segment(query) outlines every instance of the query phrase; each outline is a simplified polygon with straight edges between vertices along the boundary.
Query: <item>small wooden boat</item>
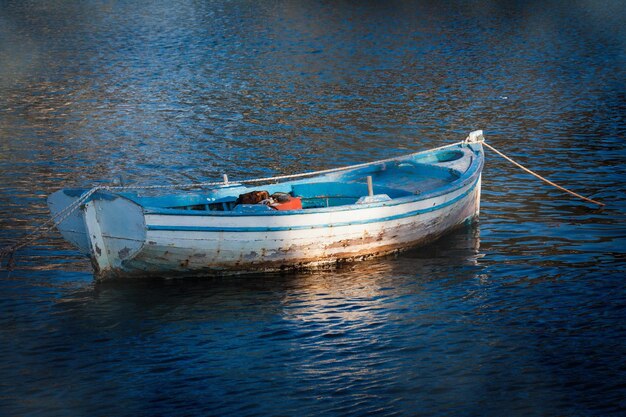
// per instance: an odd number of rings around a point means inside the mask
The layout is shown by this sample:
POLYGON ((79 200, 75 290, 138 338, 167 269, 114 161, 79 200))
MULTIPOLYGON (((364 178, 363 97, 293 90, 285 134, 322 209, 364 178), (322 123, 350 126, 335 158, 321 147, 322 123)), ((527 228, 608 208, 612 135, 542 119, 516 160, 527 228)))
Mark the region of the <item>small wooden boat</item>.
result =
POLYGON ((85 189, 64 189, 51 195, 47 200, 54 218, 63 218, 57 227, 65 238, 91 259, 97 277, 165 276, 254 272, 315 267, 384 255, 429 242, 478 216, 480 204, 481 174, 484 162, 482 131, 476 131, 463 142, 387 160, 289 177, 287 181, 269 181, 264 184, 250 181, 236 183, 225 181, 206 189, 157 196, 141 195, 122 187, 99 189, 85 198, 85 189), (67 210, 79 201, 81 209, 67 210))

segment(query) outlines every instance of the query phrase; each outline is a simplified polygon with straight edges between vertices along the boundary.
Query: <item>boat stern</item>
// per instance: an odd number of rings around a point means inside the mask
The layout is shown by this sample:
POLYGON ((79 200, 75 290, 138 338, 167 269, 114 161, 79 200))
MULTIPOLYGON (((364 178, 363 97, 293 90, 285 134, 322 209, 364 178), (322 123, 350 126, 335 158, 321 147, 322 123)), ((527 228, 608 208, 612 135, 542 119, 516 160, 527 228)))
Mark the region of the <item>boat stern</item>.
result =
MULTIPOLYGON (((63 237, 75 246, 83 253, 90 257, 97 277, 114 275, 124 272, 124 263, 132 258, 141 250, 145 243, 146 231, 143 208, 131 200, 116 194, 100 191, 93 194, 85 204, 70 214, 57 226, 63 237)), ((57 215, 81 196, 81 190, 61 190, 51 195, 48 200, 48 204, 53 215, 57 215)))

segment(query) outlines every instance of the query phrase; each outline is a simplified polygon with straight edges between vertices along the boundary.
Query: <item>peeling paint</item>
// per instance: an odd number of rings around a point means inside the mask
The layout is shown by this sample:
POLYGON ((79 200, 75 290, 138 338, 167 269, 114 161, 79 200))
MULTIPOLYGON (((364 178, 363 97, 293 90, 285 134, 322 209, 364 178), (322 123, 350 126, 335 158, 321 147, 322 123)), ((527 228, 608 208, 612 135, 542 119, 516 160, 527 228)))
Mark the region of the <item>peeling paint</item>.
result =
POLYGON ((131 249, 127 247, 124 247, 124 248, 117 252, 120 260, 123 260, 127 258, 131 251, 131 249))

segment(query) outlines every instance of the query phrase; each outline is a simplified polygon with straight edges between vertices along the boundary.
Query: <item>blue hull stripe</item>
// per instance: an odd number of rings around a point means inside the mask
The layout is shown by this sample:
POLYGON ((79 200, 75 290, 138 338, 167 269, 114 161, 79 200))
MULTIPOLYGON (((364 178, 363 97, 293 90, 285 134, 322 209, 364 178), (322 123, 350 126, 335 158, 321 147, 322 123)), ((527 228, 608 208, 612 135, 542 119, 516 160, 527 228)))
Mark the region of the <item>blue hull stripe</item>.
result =
POLYGON ((451 200, 436 206, 432 207, 386 217, 357 221, 317 225, 295 226, 267 227, 214 227, 190 226, 146 225, 147 230, 162 231, 177 231, 200 232, 270 232, 296 230, 307 230, 319 228, 325 228, 378 223, 405 218, 411 217, 436 211, 456 203, 466 197, 475 190, 478 180, 468 190, 451 200))

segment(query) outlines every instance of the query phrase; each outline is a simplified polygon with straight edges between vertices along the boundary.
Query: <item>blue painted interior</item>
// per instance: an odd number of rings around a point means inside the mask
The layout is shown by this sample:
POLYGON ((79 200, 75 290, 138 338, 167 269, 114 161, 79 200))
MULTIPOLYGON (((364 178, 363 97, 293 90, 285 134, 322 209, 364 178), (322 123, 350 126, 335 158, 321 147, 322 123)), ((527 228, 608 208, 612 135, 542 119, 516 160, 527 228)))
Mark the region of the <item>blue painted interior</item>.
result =
MULTIPOLYGON (((338 227, 352 225, 377 223, 411 217, 422 214, 433 212, 456 203, 475 190, 478 183, 477 179, 471 186, 461 194, 447 201, 443 201, 438 205, 403 213, 371 219, 330 223, 324 222, 316 224, 309 224, 302 226, 273 226, 261 225, 254 227, 243 227, 221 226, 214 227, 208 226, 152 225, 146 225, 148 230, 183 231, 206 232, 249 232, 270 231, 274 232, 292 230, 307 230, 317 228, 338 227)), ((236 207, 234 212, 251 214, 255 215, 271 213, 286 213, 284 212, 276 212, 266 205, 260 204, 254 205, 241 205, 236 207)))

